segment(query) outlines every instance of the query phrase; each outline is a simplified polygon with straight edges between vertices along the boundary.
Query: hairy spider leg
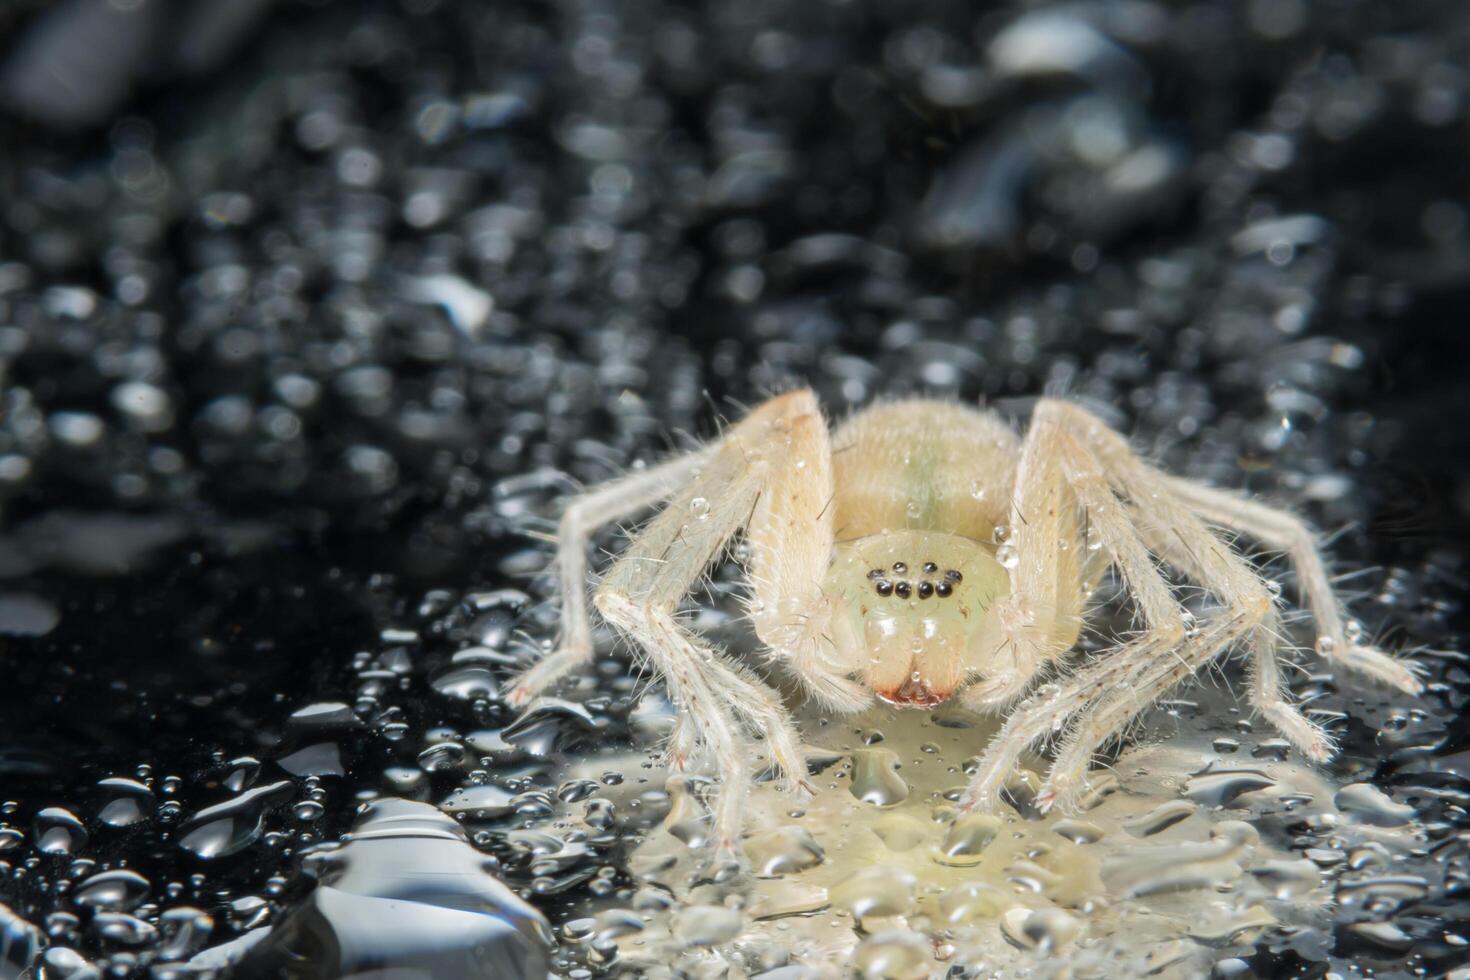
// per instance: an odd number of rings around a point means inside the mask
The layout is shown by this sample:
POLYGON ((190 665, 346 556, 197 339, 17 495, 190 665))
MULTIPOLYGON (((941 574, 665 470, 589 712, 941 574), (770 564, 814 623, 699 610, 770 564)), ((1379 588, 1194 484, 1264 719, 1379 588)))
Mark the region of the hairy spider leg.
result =
MULTIPOLYGON (((805 389, 769 401, 725 433, 698 472, 640 532, 604 578, 593 599, 600 613, 650 660, 666 684, 672 701, 691 721, 684 729, 705 749, 719 776, 714 806, 714 835, 719 854, 733 853, 753 772, 746 731, 764 739, 774 762, 789 784, 805 786, 805 762, 792 720, 776 692, 750 670, 719 655, 694 636, 675 616, 678 604, 732 538, 758 514, 763 522, 756 537, 787 521, 798 523, 806 508, 828 500, 831 492, 825 428, 813 394, 805 389), (785 495, 786 504, 761 506, 762 496, 785 495)), ((783 570, 768 562, 759 573, 768 582, 799 589, 799 569, 783 570)), ((820 543, 798 539, 792 546, 821 553, 820 543)), ((813 512, 808 532, 820 537, 823 525, 813 512)), ((825 570, 825 559, 809 572, 813 580, 825 570)), ((770 545, 757 544, 758 563, 770 545)), ((783 533, 801 535, 789 525, 783 533)))
POLYGON ((1285 551, 1297 573, 1299 587, 1323 640, 1317 644, 1317 653, 1326 660, 1412 695, 1421 693, 1424 687, 1408 664, 1382 651, 1359 644, 1356 637, 1348 635, 1339 599, 1333 589, 1321 553, 1308 527, 1297 516, 1221 490, 1200 486, 1172 477, 1164 477, 1177 496, 1189 502, 1205 519, 1253 538, 1270 547, 1285 551))
POLYGON ((556 561, 561 597, 559 646, 505 685, 506 702, 518 708, 591 660, 594 650, 588 607, 588 549, 592 536, 602 527, 660 503, 691 477, 708 455, 706 449, 685 454, 602 485, 574 498, 565 508, 559 522, 556 561))
POLYGON ((1120 436, 1084 410, 1063 402, 1045 401, 1038 405, 1033 426, 1094 524, 1100 520, 1111 558, 1138 604, 1149 632, 1104 654, 1043 700, 1034 699, 1016 710, 988 748, 963 800, 971 808, 995 806, 1000 788, 1024 751, 1038 740, 1067 733, 1040 803, 1047 805, 1059 798, 1070 798, 1084 784, 1089 759, 1106 740, 1118 736, 1139 712, 1231 645, 1250 639, 1253 669, 1252 704, 1302 751, 1319 762, 1331 754, 1331 739, 1284 699, 1275 652, 1278 624, 1270 590, 1243 558, 1231 551, 1175 493, 1168 479, 1138 458, 1120 436), (1168 559, 1219 597, 1226 607, 1189 633, 1184 614, 1154 562, 1154 553, 1168 559), (1138 677, 1128 674, 1141 657, 1138 677), (1145 501, 1152 517, 1142 514, 1145 501))
POLYGON ((961 692, 962 702, 980 711, 1002 709, 1020 697, 1043 669, 1074 646, 1082 627, 1088 562, 1078 520, 1076 498, 1063 479, 1052 449, 1054 426, 1041 414, 1028 430, 1021 446, 1012 486, 1006 535, 998 551, 1009 571, 1012 591, 997 601, 989 613, 996 618, 1000 647, 990 662, 1007 665, 961 692))

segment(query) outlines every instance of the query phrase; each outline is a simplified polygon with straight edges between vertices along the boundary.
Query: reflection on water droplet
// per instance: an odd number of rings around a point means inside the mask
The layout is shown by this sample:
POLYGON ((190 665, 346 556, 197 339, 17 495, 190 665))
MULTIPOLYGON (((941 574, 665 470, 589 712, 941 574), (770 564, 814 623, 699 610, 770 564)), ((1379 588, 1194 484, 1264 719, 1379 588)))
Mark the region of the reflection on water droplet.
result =
POLYGON ((706 812, 693 792, 694 779, 683 776, 673 776, 667 780, 666 789, 672 799, 670 809, 663 822, 663 829, 692 849, 704 846, 708 841, 710 825, 710 815, 706 812))
POLYGON ((942 920, 951 925, 968 925, 997 917, 1011 904, 1011 898, 1002 888, 985 882, 971 881, 952 889, 941 897, 939 904, 942 920))
POLYGON ((869 938, 860 945, 854 955, 853 968, 857 976, 865 980, 921 980, 929 975, 933 960, 931 944, 922 937, 908 930, 884 930, 869 938))
POLYGON ((180 827, 179 845, 204 859, 218 858, 239 852, 257 840, 263 831, 264 808, 293 792, 294 786, 290 781, 281 781, 244 792, 234 799, 200 810, 180 827))
POLYGON ((80 820, 67 809, 59 807, 47 807, 38 812, 34 820, 33 831, 36 849, 44 854, 65 855, 75 854, 87 842, 88 836, 80 820))
POLYGON ((887 917, 909 914, 914 904, 914 892, 917 882, 913 876, 896 867, 886 866, 875 866, 862 869, 831 888, 830 895, 833 904, 848 911, 860 920, 870 917, 887 917))
POLYGON ((139 782, 126 778, 107 778, 99 781, 97 787, 108 798, 97 814, 103 823, 113 827, 126 827, 145 821, 152 815, 155 799, 151 789, 139 782))
POLYGON ((1372 784, 1359 782, 1345 786, 1334 795, 1334 802, 1338 809, 1352 817, 1356 822, 1381 827, 1394 827, 1403 825, 1414 819, 1416 812, 1413 807, 1397 803, 1372 784))
POLYGON ((106 941, 127 946, 140 946, 154 942, 157 937, 157 930, 153 925, 130 914, 119 912, 98 912, 92 917, 91 928, 106 941))
POLYGON ((942 864, 961 867, 979 864, 985 850, 999 833, 1003 825, 999 819, 989 814, 971 813, 960 816, 950 825, 935 860, 942 864))
POLYGON ((1054 832, 1077 844, 1086 844, 1093 843, 1101 839, 1103 835, 1102 829, 1094 824, 1085 821, 1070 819, 1064 819, 1058 821, 1052 828, 1054 832))
POLYGON ((704 520, 710 515, 710 503, 706 498, 697 496, 691 499, 689 504, 691 515, 697 520, 704 520))
POLYGON ((1196 807, 1192 804, 1182 800, 1164 802, 1145 814, 1125 819, 1120 823, 1124 830, 1136 837, 1145 837, 1155 835, 1188 818, 1197 812, 1196 807))
POLYGON ((1064 947, 1076 937, 1081 927, 1080 921, 1069 914, 1058 909, 1031 910, 1024 908, 1015 908, 1005 913, 1001 918, 1001 932, 1006 939, 1020 948, 1049 953, 1064 947))
POLYGON ((804 827, 786 826, 754 834, 745 843, 744 847, 746 855, 750 861, 752 873, 759 877, 770 878, 801 871, 821 863, 824 858, 823 849, 804 827))
POLYGON ((1230 769, 1209 771, 1189 777, 1182 794, 1200 805, 1215 807, 1228 805, 1238 796, 1274 785, 1274 780, 1261 771, 1248 769, 1230 769))
POLYGON ((74 899, 78 904, 97 909, 124 911, 134 908, 146 898, 151 887, 149 881, 141 875, 131 870, 120 869, 92 875, 77 886, 74 899))
MULTIPOLYGON (((327 977, 377 975, 530 977, 547 975, 553 934, 544 916, 489 873, 494 861, 471 847, 457 823, 428 804, 384 798, 365 807, 346 845, 319 848, 310 855, 311 869, 320 882, 305 900, 252 946, 239 952, 233 975, 327 977)), ((196 961, 215 952, 207 949, 196 961)))
POLYGON ((852 755, 852 775, 850 791, 853 796, 865 802, 879 806, 894 806, 908 798, 910 788, 898 774, 900 759, 894 751, 883 748, 855 750, 852 755))
POLYGON ((439 804, 440 809, 452 815, 475 820, 494 820, 508 816, 515 812, 515 794, 495 784, 480 784, 460 788, 452 792, 439 804))

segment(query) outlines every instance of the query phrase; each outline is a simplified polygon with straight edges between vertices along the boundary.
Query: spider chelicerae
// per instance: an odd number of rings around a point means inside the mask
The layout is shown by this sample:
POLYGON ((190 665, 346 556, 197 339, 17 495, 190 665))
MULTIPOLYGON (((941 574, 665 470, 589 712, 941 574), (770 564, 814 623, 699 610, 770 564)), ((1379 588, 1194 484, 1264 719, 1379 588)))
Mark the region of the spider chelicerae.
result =
POLYGON ((1236 533, 1288 554, 1319 637, 1315 652, 1327 661, 1411 694, 1421 689, 1411 664, 1364 645, 1341 609, 1311 531, 1293 514, 1167 474, 1140 458, 1117 433, 1076 403, 1039 400, 1024 438, 993 413, 951 402, 916 398, 873 405, 830 431, 813 392, 800 389, 771 399, 702 448, 604 485, 572 500, 560 520, 558 562, 563 601, 560 646, 509 684, 506 698, 520 707, 594 654, 586 590, 588 543, 597 528, 661 505, 598 584, 593 604, 661 677, 678 712, 668 754, 675 770, 702 763, 716 771, 713 839, 722 850, 734 851, 760 744, 792 790, 810 789, 800 739, 780 695, 750 667, 712 648, 676 615, 680 604, 737 535, 744 534, 748 616, 763 647, 827 710, 853 713, 881 700, 926 709, 954 698, 972 709, 1006 714, 959 803, 966 810, 992 809, 1025 750, 1053 738, 1057 749, 1037 802, 1043 810, 1073 802, 1087 787, 1091 757, 1146 708, 1227 651, 1243 650, 1249 667, 1248 702, 1306 756, 1322 762, 1334 751, 1331 737, 1292 703, 1283 686, 1278 588, 1231 545, 1236 533), (1079 640, 1091 591, 1110 566, 1117 571, 1137 610, 1141 628, 1070 670, 1054 669, 1079 640), (1165 564, 1210 595, 1208 611, 1194 616, 1161 570, 1165 564))

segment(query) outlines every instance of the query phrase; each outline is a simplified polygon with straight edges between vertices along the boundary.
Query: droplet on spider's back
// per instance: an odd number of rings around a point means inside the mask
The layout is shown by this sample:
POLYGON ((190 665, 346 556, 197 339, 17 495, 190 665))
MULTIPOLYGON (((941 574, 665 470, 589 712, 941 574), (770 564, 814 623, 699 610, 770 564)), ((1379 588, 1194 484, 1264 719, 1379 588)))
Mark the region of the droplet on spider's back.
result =
POLYGON ((705 497, 694 497, 690 502, 690 511, 692 516, 697 520, 704 520, 709 516, 710 510, 710 503, 705 497))

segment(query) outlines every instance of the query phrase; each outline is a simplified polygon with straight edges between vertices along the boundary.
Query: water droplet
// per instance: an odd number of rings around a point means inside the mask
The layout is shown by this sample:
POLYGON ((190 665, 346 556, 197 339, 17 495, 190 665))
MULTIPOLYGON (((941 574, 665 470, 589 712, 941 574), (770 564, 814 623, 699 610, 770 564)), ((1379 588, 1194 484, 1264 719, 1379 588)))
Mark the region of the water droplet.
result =
POLYGON ((1334 795, 1334 802, 1338 809, 1352 817, 1356 822, 1381 827, 1392 827, 1404 825, 1414 819, 1416 812, 1412 806, 1397 803, 1372 784, 1359 782, 1345 786, 1334 795))
POLYGON ((263 831, 263 819, 266 806, 294 792, 294 785, 286 780, 249 790, 229 801, 201 810, 180 827, 179 846, 205 859, 219 858, 239 852, 257 840, 263 831))
MULTIPOLYGON (((306 870, 318 880, 318 887, 263 938, 251 945, 231 974, 245 976, 277 976, 296 972, 304 961, 320 976, 351 976, 369 973, 462 976, 487 969, 504 976, 545 976, 550 969, 549 950, 555 939, 545 917, 490 873, 494 860, 472 847, 457 822, 427 804, 392 798, 377 800, 365 807, 344 846, 307 855, 306 870)), ((247 903, 238 912, 252 917, 269 904, 254 909, 247 903)))
POLYGON ((1288 899, 1307 894, 1321 885, 1321 874, 1317 865, 1309 859, 1268 861, 1250 869, 1250 873, 1258 880, 1270 888, 1277 899, 1288 899))
POLYGON ((706 498, 697 496, 691 499, 689 506, 691 514, 696 520, 706 520, 710 513, 710 503, 706 498))
POLYGON ((786 879, 777 879, 762 885, 755 900, 750 907, 750 914, 753 919, 761 921, 796 915, 805 915, 828 908, 831 903, 826 888, 786 879))
POLYGON ((710 816, 704 809, 693 792, 693 779, 683 776, 674 776, 667 779, 666 788, 671 798, 671 807, 663 822, 663 829, 692 849, 704 846, 708 841, 710 821, 710 816))
POLYGON ((482 821, 495 820, 512 815, 515 811, 515 794, 498 785, 488 783, 460 788, 449 794, 439 805, 440 809, 454 816, 482 821))
POLYGON ((118 777, 99 780, 97 786, 108 798, 99 810, 98 817, 103 823, 113 827, 126 827, 145 821, 151 816, 155 803, 154 795, 148 787, 132 779, 118 777))
POLYGON ((996 918, 1012 904, 1011 896, 996 885, 978 881, 971 881, 950 890, 940 898, 939 905, 942 921, 951 925, 969 925, 996 918))
POLYGON ((997 561, 1004 567, 1008 569, 1013 569, 1019 564, 1019 556, 1016 549, 1013 545, 1007 543, 1002 545, 997 549, 995 557, 997 561))
POLYGON ((746 855, 750 861, 752 873, 761 878, 777 877, 807 869, 821 863, 825 856, 822 848, 804 827, 786 826, 752 834, 743 845, 746 855))
POLYGON ((1011 534, 1011 529, 1009 525, 1003 524, 999 524, 994 527, 992 535, 992 540, 994 544, 999 545, 1005 544, 1010 538, 1011 534))
POLYGON ((880 806, 893 806, 907 799, 910 791, 908 785, 898 774, 900 763, 898 755, 891 750, 883 748, 855 750, 852 755, 852 777, 849 789, 853 796, 865 802, 880 806))
POLYGON ((930 975, 930 969, 933 964, 933 951, 931 943, 919 935, 909 930, 898 929, 882 931, 866 939, 854 953, 852 965, 856 976, 864 980, 922 980, 930 975))
POLYGON ((889 811, 881 814, 870 826, 889 851, 900 852, 911 850, 925 840, 931 833, 930 825, 908 814, 889 811))
POLYGON ((1315 642, 1315 649, 1318 655, 1324 657, 1330 657, 1336 652, 1337 644, 1335 640, 1330 636, 1326 635, 1320 635, 1315 642))
POLYGON ((74 899, 78 904, 99 910, 126 911, 138 906, 147 896, 151 887, 149 881, 141 875, 131 870, 120 869, 98 873, 86 879, 77 886, 74 899))
POLYGON ((1180 800, 1164 802, 1145 814, 1125 819, 1120 823, 1124 830, 1136 837, 1145 837, 1155 835, 1184 820, 1196 813, 1198 809, 1190 803, 1180 800))
POLYGON ((914 876, 895 867, 883 866, 870 866, 857 871, 845 880, 832 887, 830 895, 833 904, 848 911, 860 920, 870 917, 881 918, 909 914, 914 905, 916 882, 914 876))
POLYGON ((971 813, 960 817, 951 824, 941 845, 936 860, 942 864, 959 867, 971 866, 979 863, 985 850, 999 833, 1003 825, 999 819, 989 814, 971 813))
POLYGON ((1076 844, 1087 844, 1094 843, 1104 836, 1103 830, 1094 824, 1084 821, 1072 819, 1064 819, 1058 821, 1052 828, 1054 832, 1076 844))
POLYGON ((1274 785, 1275 781, 1259 770, 1237 769, 1233 770, 1213 770, 1191 776, 1185 784, 1182 794, 1200 805, 1215 807, 1228 805, 1238 796, 1274 785))
POLYGON ((119 912, 98 912, 92 917, 91 928, 106 941, 120 945, 131 946, 140 946, 150 944, 157 939, 157 930, 153 925, 130 914, 119 912))
POLYGON ((730 941, 739 935, 743 927, 743 917, 740 910, 718 905, 695 905, 680 911, 674 916, 673 929, 674 936, 687 946, 711 946, 730 941))
POLYGON ((1001 918, 1001 932, 1006 939, 1020 948, 1049 953, 1066 946, 1077 936, 1081 927, 1080 921, 1069 914, 1058 909, 1033 910, 1024 908, 1015 908, 1005 913, 1001 918))
POLYGON ((74 854, 87 843, 88 836, 81 821, 69 810, 59 807, 47 807, 38 812, 34 820, 33 831, 36 849, 44 854, 67 855, 74 854))

